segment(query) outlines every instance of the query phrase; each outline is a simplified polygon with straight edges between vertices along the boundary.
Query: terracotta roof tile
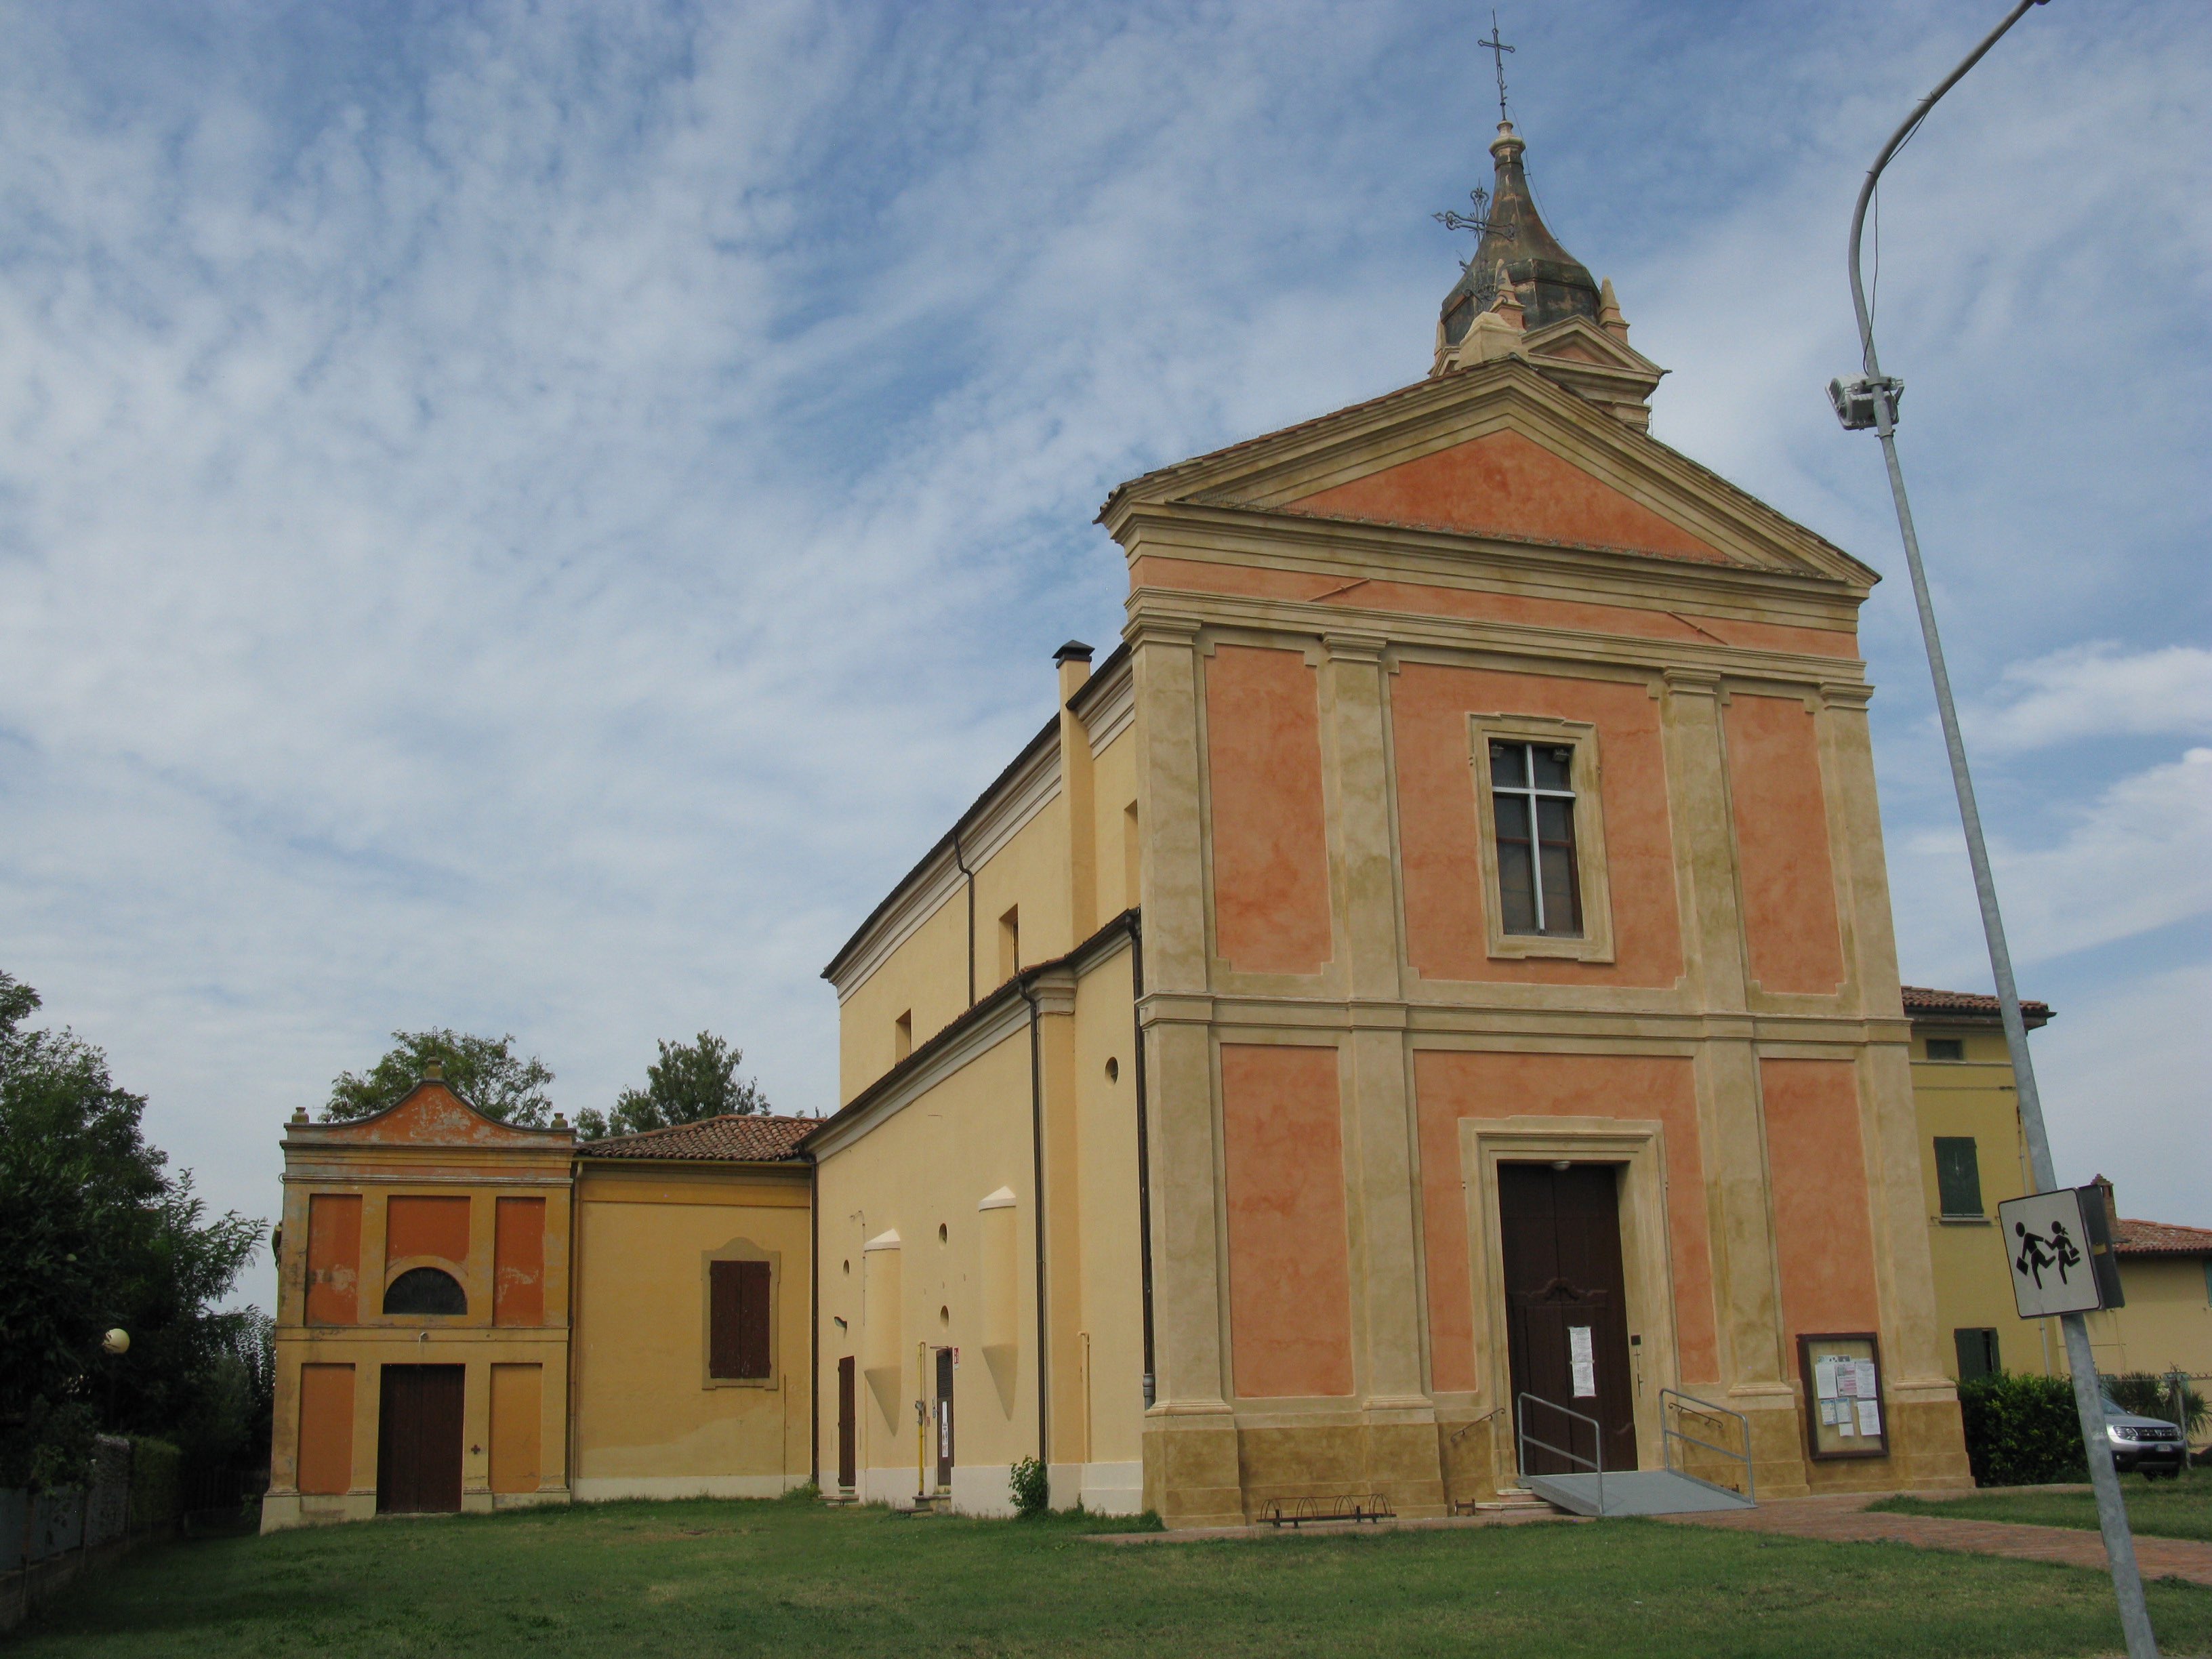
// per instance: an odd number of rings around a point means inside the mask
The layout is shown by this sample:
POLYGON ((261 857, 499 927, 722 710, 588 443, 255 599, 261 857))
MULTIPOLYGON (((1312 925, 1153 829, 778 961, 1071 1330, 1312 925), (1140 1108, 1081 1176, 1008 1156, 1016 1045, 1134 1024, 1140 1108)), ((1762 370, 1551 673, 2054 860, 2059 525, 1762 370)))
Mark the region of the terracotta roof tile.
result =
POLYGON ((2136 1219, 2118 1218, 2114 1224, 2113 1249, 2117 1254, 2136 1255, 2212 1255, 2212 1230, 2136 1219))
POLYGON ((668 1127, 580 1144, 579 1155, 588 1158, 743 1162, 794 1161, 798 1141, 821 1121, 815 1118, 764 1115, 727 1115, 668 1127))
MULTIPOLYGON (((1908 1016, 1954 1015, 1977 1021, 1996 1021, 2000 1017, 1998 999, 1993 995, 1949 991, 1907 985, 1901 988, 1904 1008, 1908 1016)), ((2044 1002, 2024 999, 2021 1005, 2024 1018, 2032 1026, 2045 1024, 2052 1018, 2052 1010, 2044 1002)))

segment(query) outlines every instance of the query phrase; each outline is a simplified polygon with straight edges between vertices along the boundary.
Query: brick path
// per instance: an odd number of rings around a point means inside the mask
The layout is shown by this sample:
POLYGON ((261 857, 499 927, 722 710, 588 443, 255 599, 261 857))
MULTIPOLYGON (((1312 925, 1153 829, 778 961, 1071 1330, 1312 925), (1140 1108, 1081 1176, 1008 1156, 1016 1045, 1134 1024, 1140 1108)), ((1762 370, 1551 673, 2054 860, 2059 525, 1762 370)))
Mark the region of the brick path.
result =
MULTIPOLYGON (((2093 1531, 1975 1519, 1867 1512, 1865 1506, 1882 1494, 1771 1501, 1757 1508, 1669 1517, 1674 1522, 1840 1541, 1882 1540, 1920 1547, 2107 1570, 2107 1559, 2100 1534, 2093 1531)), ((2212 1587, 2212 1543, 2136 1535, 2137 1563, 2145 1579, 2172 1578, 2212 1587)))

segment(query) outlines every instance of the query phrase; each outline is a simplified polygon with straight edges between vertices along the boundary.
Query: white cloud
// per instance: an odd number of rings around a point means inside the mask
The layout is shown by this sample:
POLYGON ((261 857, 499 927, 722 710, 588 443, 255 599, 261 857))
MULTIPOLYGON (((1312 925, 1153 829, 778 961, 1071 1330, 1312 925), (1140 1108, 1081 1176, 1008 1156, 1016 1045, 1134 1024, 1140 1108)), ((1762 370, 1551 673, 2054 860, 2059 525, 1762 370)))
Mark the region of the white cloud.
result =
MULTIPOLYGON (((1072 632, 1110 644, 1122 572, 1090 514, 1119 477, 1418 377, 1452 253, 1426 216, 1483 178, 1486 75, 1462 11, 1419 0, 1349 11, 1302 3, 1158 9, 573 6, 208 13, 200 30, 0 1, 0 957, 154 1097, 153 1132, 222 1203, 273 1209, 276 1123, 403 1024, 511 1030, 554 1064, 571 1110, 635 1079, 658 1037, 722 1030, 786 1108, 833 1103, 835 1011, 817 966, 1048 708, 1050 649, 1072 632)), ((2212 29, 2201 6, 2168 0, 2112 30, 2054 7, 2035 14, 1915 141, 1886 203, 1885 337, 1912 382, 1908 451, 1933 562, 1972 619, 1953 641, 1963 688, 2091 636, 2118 663, 2154 655, 2201 620, 2212 224, 2212 29), (2098 289, 2091 228, 2128 251, 2124 283, 2098 289)), ((1838 248, 1856 176, 1899 111, 1963 49, 1972 26, 1900 2, 1840 15, 1743 9, 1690 31, 1644 8, 1582 3, 1532 18, 1515 93, 1553 228, 1618 285, 1641 345, 1672 368, 1657 415, 1668 440, 1880 563, 1890 533, 1873 452, 1835 433, 1818 387, 1850 356, 1838 248)), ((1949 810, 1923 744, 1907 612, 1891 583, 1868 614, 1901 918, 1944 960, 1972 960, 1972 917, 1949 877, 1907 904, 1923 832, 1949 810)), ((2172 895, 2195 775, 2172 768, 2132 808, 2117 775, 2083 775, 2063 798, 2112 803, 2163 830, 2033 816, 2005 819, 2008 846, 2081 846, 2153 864, 2172 895)), ((2085 890, 2027 929, 2085 936, 2103 898, 2085 890)), ((1980 699, 2002 714, 2045 696, 2091 699, 2063 677, 1980 699)))
MULTIPOLYGON (((2194 748, 2178 760, 2122 778, 2088 804, 2056 812, 2065 830, 2049 843, 2026 848, 1992 835, 1990 852, 2013 955, 2022 965, 2039 963, 2161 929, 2212 912, 2212 749, 2194 748)), ((1893 859, 1892 873, 1905 963, 1941 963, 1937 978, 1980 980, 1986 969, 1961 836, 1954 824, 1923 830, 1905 838, 1893 859)), ((1908 980, 1929 970, 1923 966, 1907 973, 1908 980)))
POLYGON ((2130 653, 2107 641, 2061 650, 2008 668, 1991 697, 1961 717, 1974 750, 2011 754, 2083 738, 2117 735, 2212 734, 2212 650, 2183 645, 2130 653))
POLYGON ((2204 1080, 2212 1074, 2212 1030, 2204 1015, 2212 1004, 2212 967, 2197 963, 2092 990, 2060 1008, 2058 1018, 2034 1036, 2038 1076, 2060 1181, 2081 1183, 2100 1172, 2112 1177, 2123 1215, 2180 1224, 2212 1226, 2212 1144, 2203 1132, 2212 1105, 2204 1080))

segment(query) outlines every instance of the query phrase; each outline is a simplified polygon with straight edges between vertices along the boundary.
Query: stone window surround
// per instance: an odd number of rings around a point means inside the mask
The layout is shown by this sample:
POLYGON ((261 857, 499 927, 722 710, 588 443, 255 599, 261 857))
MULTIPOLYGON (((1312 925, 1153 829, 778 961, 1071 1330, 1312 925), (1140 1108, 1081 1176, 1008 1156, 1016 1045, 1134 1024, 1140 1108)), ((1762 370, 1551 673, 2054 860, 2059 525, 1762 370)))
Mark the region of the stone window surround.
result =
POLYGON ((1501 713, 1472 713, 1468 715, 1471 769, 1474 786, 1486 952, 1493 959, 1547 958, 1611 964, 1615 959, 1603 818, 1598 731, 1595 724, 1543 716, 1501 713), (1583 924, 1581 935, 1508 933, 1504 931, 1489 747, 1492 740, 1569 746, 1572 753, 1570 777, 1575 797, 1576 853, 1583 924))

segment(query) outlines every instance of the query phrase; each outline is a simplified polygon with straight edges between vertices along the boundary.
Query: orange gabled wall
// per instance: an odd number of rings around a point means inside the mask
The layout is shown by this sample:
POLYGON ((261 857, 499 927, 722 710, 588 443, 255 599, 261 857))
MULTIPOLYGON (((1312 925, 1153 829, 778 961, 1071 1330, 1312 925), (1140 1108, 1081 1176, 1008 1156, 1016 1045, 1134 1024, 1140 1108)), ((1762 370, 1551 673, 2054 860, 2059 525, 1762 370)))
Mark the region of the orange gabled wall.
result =
POLYGON ((1771 993, 1832 994, 1842 985, 1844 968, 1814 715, 1802 698, 1732 694, 1723 714, 1749 967, 1760 989, 1771 993))
POLYGON ((1437 1392, 1476 1391, 1482 1387, 1474 1341, 1475 1289, 1471 1281, 1465 1189, 1459 1126, 1462 1120, 1535 1116, 1583 1116, 1656 1120, 1662 1126, 1667 1177, 1667 1224, 1680 1368, 1685 1383, 1709 1383, 1719 1376, 1716 1316, 1692 1062, 1687 1058, 1428 1050, 1416 1054, 1414 1066, 1433 1387, 1437 1392))
POLYGON ((1317 973, 1331 956, 1332 939, 1316 675, 1298 652, 1224 645, 1212 657, 1206 669, 1206 731, 1217 951, 1234 968, 1246 972, 1317 973))
POLYGON ((470 1244, 470 1200, 465 1196, 393 1196, 387 1202, 386 1255, 387 1262, 426 1255, 460 1266, 467 1261, 470 1244))
POLYGON ((1347 1226, 1337 1056, 1334 1047, 1224 1044, 1220 1049, 1233 1376, 1237 1395, 1244 1398, 1343 1396, 1353 1392, 1347 1226))
POLYGON ((1289 503, 1301 512, 1536 540, 1630 550, 1710 562, 1727 562, 1718 550, 1517 432, 1500 431, 1386 469, 1289 503))
POLYGON ((1792 1344, 1797 1333, 1870 1333, 1879 1324, 1867 1179, 1854 1068, 1851 1061, 1765 1059, 1759 1066, 1785 1337, 1792 1344))
POLYGON ((1408 958, 1426 980, 1673 986, 1683 967, 1659 703, 1641 684, 1506 673, 1409 663, 1397 674, 1391 691, 1408 958), (1478 711, 1583 720, 1598 727, 1604 823, 1616 958, 1612 964, 1545 960, 1491 960, 1487 954, 1477 814, 1488 807, 1477 799, 1468 716, 1478 711))
POLYGON ((488 1484, 494 1493, 535 1492, 541 1485, 541 1443, 543 1403, 543 1367, 539 1364, 495 1364, 490 1367, 490 1442, 488 1484))
POLYGON ((306 1315, 308 1324, 349 1325, 356 1322, 359 1301, 362 1203, 359 1194, 316 1194, 310 1199, 306 1315))
POLYGON ((351 1486, 356 1368, 351 1364, 312 1364, 301 1366, 296 1487, 301 1493, 319 1495, 343 1494, 351 1486))
POLYGON ((495 1208, 494 1324, 508 1327, 538 1326, 544 1323, 545 1200, 541 1198, 499 1197, 495 1208))

